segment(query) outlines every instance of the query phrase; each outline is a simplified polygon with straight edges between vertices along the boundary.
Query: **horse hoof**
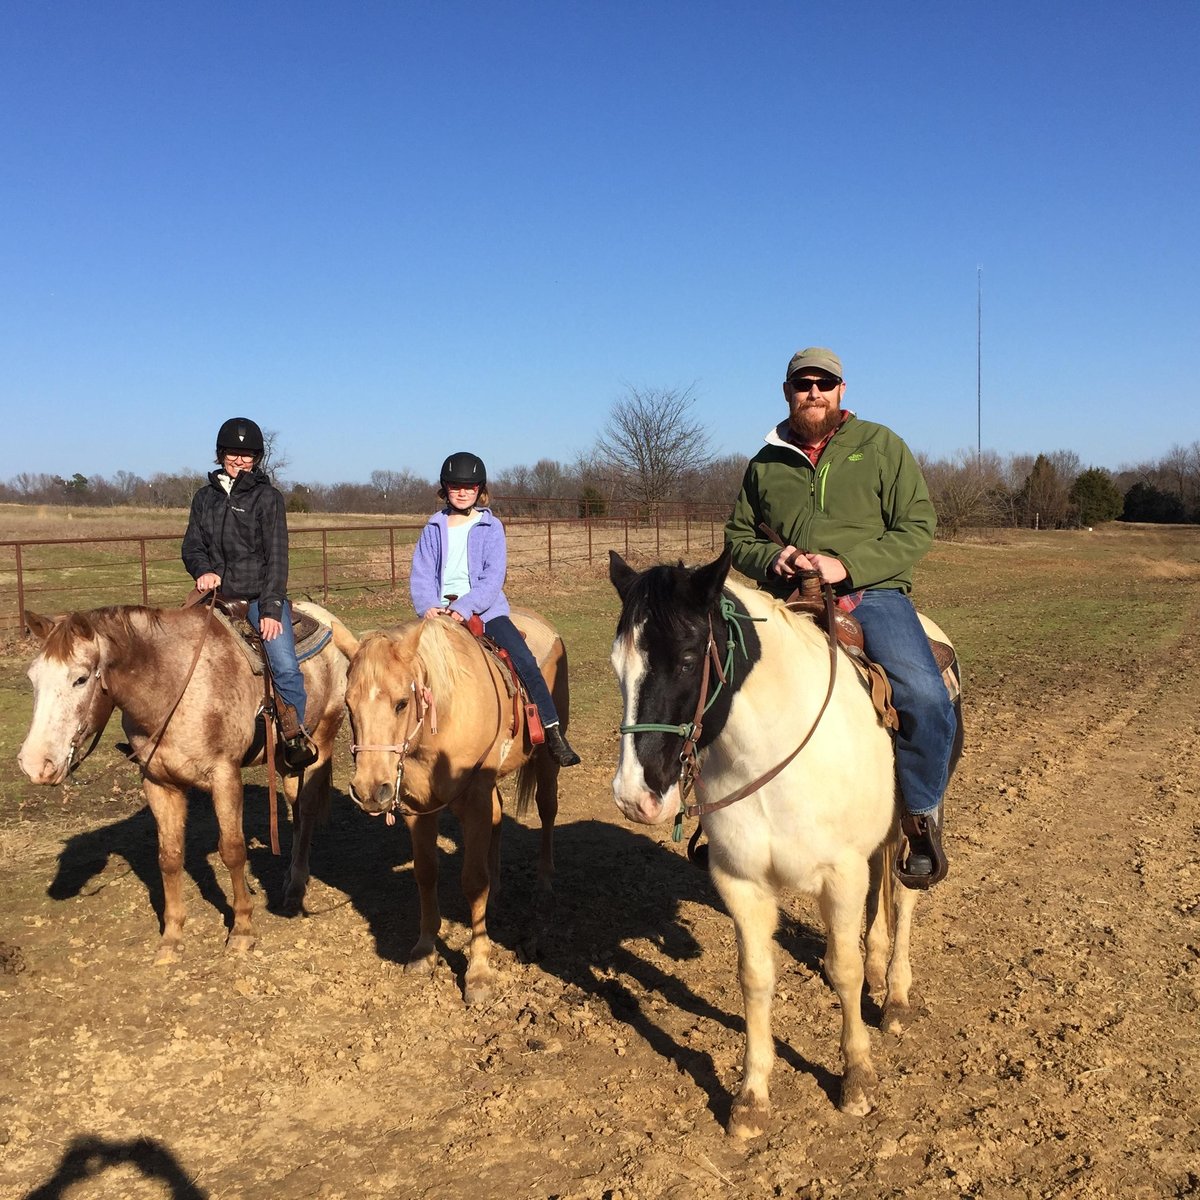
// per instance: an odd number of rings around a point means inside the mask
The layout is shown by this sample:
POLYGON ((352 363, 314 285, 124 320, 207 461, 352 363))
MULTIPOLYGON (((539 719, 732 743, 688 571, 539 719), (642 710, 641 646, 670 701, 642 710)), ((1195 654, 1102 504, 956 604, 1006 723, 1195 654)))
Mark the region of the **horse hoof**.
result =
POLYGON ((769 1105, 738 1100, 734 1103, 727 1126, 727 1132, 729 1136, 744 1140, 760 1136, 764 1133, 770 1112, 769 1105))
POLYGON ((882 1031, 889 1036, 897 1037, 904 1033, 926 1011, 921 1003, 913 1004, 910 999, 903 1002, 888 999, 883 1006, 880 1025, 882 1031))
POLYGON ((464 1004, 469 1007, 485 1003, 491 998, 492 990, 490 982, 479 984, 468 984, 464 986, 464 1004))
POLYGON ((857 1069, 847 1073, 843 1080, 839 1109, 847 1115, 861 1117, 868 1115, 876 1107, 874 1094, 877 1081, 873 1072, 857 1069))
POLYGON ((436 960, 434 955, 413 956, 403 965, 405 974, 422 975, 432 975, 436 960))
POLYGON ((252 935, 246 934, 231 935, 227 942, 227 949, 231 952, 241 954, 246 953, 252 949, 256 942, 256 938, 252 935))
POLYGON ((179 941, 162 941, 158 948, 154 960, 153 966, 165 966, 173 964, 179 960, 181 947, 179 941))

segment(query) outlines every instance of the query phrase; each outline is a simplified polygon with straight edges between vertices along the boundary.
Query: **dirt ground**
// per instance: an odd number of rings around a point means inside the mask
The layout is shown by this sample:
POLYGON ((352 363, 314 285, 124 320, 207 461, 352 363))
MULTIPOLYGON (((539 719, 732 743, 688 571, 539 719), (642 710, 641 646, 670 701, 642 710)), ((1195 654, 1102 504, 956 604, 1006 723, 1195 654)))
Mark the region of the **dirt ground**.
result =
POLYGON ((466 938, 453 820, 443 823, 444 961, 431 979, 405 975, 400 965, 416 934, 416 903, 406 831, 363 817, 341 793, 316 844, 306 917, 277 916, 284 867, 268 850, 264 788, 247 793, 259 945, 244 958, 224 953, 227 882, 206 797, 194 797, 188 843, 186 945, 179 965, 152 967, 161 898, 152 825, 128 768, 113 765, 113 732, 67 792, 54 793, 36 817, 5 825, 0 858, 0 1197, 280 1199, 373 1197, 700 1198, 738 1196, 1200 1197, 1200 808, 1200 583, 1193 576, 1175 588, 1185 620, 1156 652, 1063 674, 1016 654, 1009 669, 969 678, 967 752, 948 799, 951 876, 919 905, 913 959, 925 1017, 897 1041, 873 1032, 881 1105, 865 1119, 838 1112, 838 1003, 821 976, 822 933, 814 904, 789 898, 780 926, 773 1125, 761 1139, 743 1144, 722 1133, 743 1042, 732 928, 706 878, 662 830, 625 825, 610 800, 617 711, 572 735, 586 762, 562 777, 557 921, 540 961, 519 957, 533 882, 535 830, 506 818, 503 887, 490 924, 500 976, 494 1001, 468 1010, 459 994, 466 938))

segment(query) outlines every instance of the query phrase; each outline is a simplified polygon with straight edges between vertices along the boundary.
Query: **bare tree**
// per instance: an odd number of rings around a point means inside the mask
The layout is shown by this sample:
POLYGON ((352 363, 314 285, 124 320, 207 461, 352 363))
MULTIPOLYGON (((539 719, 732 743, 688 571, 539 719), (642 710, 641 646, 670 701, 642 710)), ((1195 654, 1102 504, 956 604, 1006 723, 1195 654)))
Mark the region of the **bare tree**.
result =
POLYGON ((678 482, 687 470, 701 470, 713 461, 708 434, 692 415, 695 398, 692 389, 640 389, 629 386, 625 395, 613 404, 606 427, 595 446, 595 458, 624 495, 649 509, 672 496, 678 482))

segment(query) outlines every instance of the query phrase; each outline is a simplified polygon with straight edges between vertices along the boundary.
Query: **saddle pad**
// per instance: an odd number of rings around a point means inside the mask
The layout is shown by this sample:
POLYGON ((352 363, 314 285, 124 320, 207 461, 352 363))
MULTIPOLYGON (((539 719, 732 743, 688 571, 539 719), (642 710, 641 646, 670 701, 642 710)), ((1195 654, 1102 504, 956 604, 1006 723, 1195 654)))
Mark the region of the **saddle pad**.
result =
POLYGON ((527 645, 540 668, 547 661, 559 636, 555 628, 537 613, 524 608, 512 607, 510 615, 515 625, 525 636, 527 645))
MULTIPOLYGON (((302 614, 304 623, 294 622, 295 632, 300 635, 296 643, 297 661, 302 662, 318 653, 332 637, 332 630, 307 614, 302 614)), ((236 623, 218 608, 213 615, 234 635, 236 643, 243 654, 255 675, 261 675, 264 669, 261 654, 247 641, 246 634, 251 628, 247 623, 236 623)))

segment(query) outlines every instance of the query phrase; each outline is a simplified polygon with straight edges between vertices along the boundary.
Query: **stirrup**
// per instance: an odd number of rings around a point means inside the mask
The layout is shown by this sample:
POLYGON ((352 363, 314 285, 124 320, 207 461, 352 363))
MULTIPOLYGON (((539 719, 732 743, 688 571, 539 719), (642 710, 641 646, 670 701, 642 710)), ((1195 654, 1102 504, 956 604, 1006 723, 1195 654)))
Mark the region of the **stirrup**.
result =
POLYGON ((319 756, 319 752, 311 737, 302 730, 291 738, 281 740, 281 755, 285 766, 291 773, 299 773, 316 762, 319 756))
POLYGON ((916 815, 905 812, 901 818, 901 827, 908 844, 902 847, 897 855, 895 866, 897 876, 903 885, 912 889, 927 890, 945 878, 948 872, 948 861, 941 843, 940 811, 934 814, 916 815), (914 873, 907 870, 909 864, 916 856, 930 860, 932 869, 927 872, 914 873))

